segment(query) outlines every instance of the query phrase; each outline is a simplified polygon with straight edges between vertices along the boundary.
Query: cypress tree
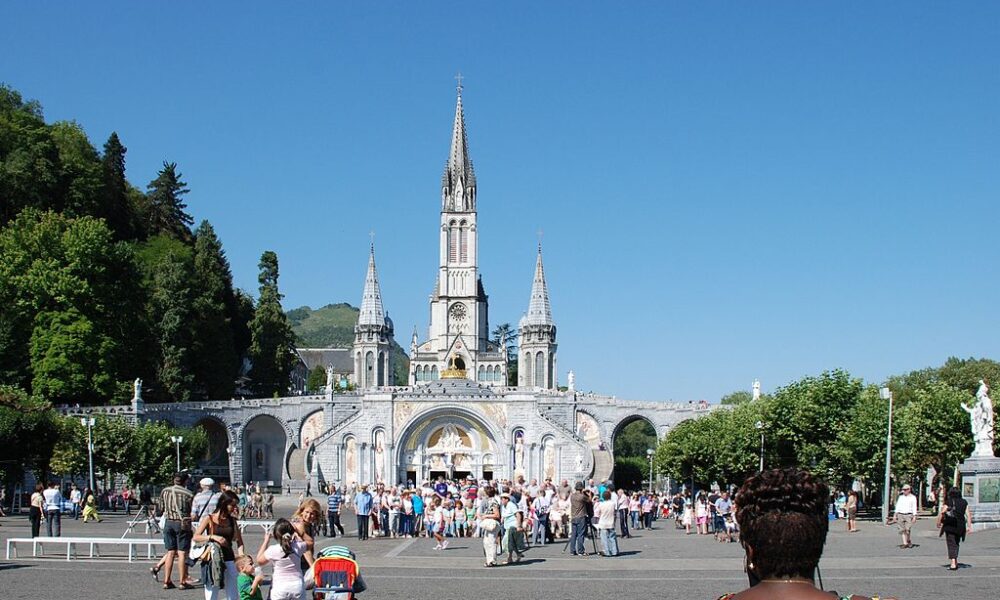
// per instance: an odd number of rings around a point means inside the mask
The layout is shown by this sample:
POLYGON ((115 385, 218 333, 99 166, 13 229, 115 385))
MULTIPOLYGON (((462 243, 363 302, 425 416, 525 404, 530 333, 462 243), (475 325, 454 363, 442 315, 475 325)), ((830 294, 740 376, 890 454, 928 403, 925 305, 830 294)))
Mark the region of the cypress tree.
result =
POLYGON ((186 401, 190 399, 194 380, 191 367, 191 309, 190 270, 184 261, 171 252, 165 256, 155 274, 151 299, 152 321, 157 324, 157 335, 159 344, 160 358, 157 374, 159 389, 156 395, 165 400, 186 401))
POLYGON ((239 365, 234 345, 234 337, 229 307, 233 302, 232 275, 220 241, 208 220, 201 222, 195 233, 194 260, 194 278, 195 294, 193 302, 194 328, 194 338, 192 350, 195 388, 200 394, 212 399, 224 399, 232 396, 239 365))
POLYGON ((250 354, 252 363, 251 376, 256 394, 268 396, 285 393, 290 385, 290 376, 293 365, 294 334, 281 305, 281 295, 278 289, 278 257, 273 251, 264 251, 259 264, 260 295, 253 319, 250 324, 251 338, 250 354))
POLYGON ((130 198, 130 192, 125 172, 125 157, 127 149, 121 142, 116 132, 112 132, 103 148, 104 152, 101 160, 103 179, 103 204, 100 216, 105 219, 110 229, 114 232, 117 239, 121 240, 134 238, 134 216, 130 198))

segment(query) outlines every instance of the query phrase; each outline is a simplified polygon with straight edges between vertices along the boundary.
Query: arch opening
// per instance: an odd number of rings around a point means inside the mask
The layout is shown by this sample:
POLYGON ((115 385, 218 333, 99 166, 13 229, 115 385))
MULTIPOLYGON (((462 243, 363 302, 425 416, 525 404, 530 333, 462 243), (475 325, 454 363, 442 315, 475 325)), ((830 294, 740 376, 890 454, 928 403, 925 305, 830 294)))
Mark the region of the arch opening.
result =
POLYGON ((284 428, 276 418, 269 415, 258 415, 249 421, 245 427, 243 436, 244 460, 244 474, 248 481, 259 482, 270 487, 281 487, 283 480, 283 470, 284 460, 288 444, 287 434, 284 428))

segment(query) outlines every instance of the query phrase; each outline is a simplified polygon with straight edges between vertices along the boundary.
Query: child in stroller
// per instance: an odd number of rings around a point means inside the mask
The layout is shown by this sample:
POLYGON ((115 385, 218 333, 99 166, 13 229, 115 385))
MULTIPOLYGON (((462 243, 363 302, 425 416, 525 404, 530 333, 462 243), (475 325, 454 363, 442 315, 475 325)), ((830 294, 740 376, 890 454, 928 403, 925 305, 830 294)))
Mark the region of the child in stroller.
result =
POLYGON ((364 591, 366 587, 356 560, 356 555, 346 547, 333 545, 319 551, 312 569, 313 596, 314 600, 353 600, 355 595, 364 591))

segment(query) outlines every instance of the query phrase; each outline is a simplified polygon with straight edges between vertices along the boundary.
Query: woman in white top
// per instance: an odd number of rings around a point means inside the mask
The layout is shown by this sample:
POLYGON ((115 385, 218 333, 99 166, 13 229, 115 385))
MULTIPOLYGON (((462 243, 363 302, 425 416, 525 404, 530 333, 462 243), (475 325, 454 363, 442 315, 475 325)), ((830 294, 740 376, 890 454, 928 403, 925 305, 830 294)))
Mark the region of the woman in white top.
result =
MULTIPOLYGON (((301 562, 307 547, 305 543, 298 535, 292 524, 287 519, 278 519, 273 527, 271 537, 279 543, 268 547, 269 537, 265 536, 256 558, 258 565, 263 566, 269 563, 273 564, 273 573, 271 581, 270 600, 298 600, 303 596, 304 584, 301 562)), ((307 554, 306 560, 311 564, 310 558, 307 554)))
POLYGON ((615 521, 617 513, 617 502, 612 498, 612 494, 610 490, 605 490, 602 496, 603 501, 598 504, 595 510, 595 514, 598 518, 597 528, 600 533, 603 549, 603 556, 610 557, 617 556, 619 552, 617 542, 617 538, 615 530, 615 521))

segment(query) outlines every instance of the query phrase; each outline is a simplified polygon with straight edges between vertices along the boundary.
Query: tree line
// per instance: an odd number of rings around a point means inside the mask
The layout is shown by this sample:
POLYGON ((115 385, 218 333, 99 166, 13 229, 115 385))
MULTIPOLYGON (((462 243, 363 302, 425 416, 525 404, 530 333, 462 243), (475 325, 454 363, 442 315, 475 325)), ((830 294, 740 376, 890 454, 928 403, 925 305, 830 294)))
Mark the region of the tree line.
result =
POLYGON ((234 287, 230 265, 215 230, 207 220, 195 226, 184 198, 190 192, 175 162, 164 161, 156 177, 141 190, 126 179, 126 147, 113 131, 99 152, 76 122, 46 123, 38 101, 26 101, 12 88, 0 85, 0 384, 23 391, 31 398, 57 405, 98 405, 129 402, 134 378, 142 378, 144 399, 155 402, 229 398, 240 388, 257 396, 286 393, 293 364, 294 336, 280 304, 278 257, 271 250, 261 254, 258 298, 234 287))
POLYGON ((725 406, 701 418, 681 422, 660 441, 654 459, 654 468, 662 475, 698 485, 739 483, 758 470, 762 432, 764 436, 763 456, 766 468, 795 465, 810 469, 826 478, 832 485, 847 489, 855 479, 864 482, 869 492, 882 489, 884 473, 889 401, 879 393, 884 384, 893 394, 893 451, 891 469, 895 483, 919 482, 931 467, 939 480, 949 484, 957 464, 969 456, 973 446, 969 418, 960 405, 974 403, 979 380, 1000 381, 1000 363, 987 359, 967 359, 949 358, 944 365, 890 377, 882 386, 865 382, 840 369, 802 378, 752 402, 747 392, 735 392, 722 399, 725 406))

